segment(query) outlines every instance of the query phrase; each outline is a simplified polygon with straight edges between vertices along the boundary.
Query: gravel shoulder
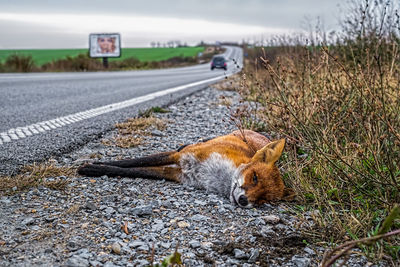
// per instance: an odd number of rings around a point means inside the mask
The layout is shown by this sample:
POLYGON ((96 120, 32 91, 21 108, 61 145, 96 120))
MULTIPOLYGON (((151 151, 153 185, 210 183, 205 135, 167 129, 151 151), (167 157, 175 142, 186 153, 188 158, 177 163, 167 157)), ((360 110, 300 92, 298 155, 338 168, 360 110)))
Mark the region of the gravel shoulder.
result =
MULTIPOLYGON (((159 263, 178 248, 185 266, 317 266, 323 255, 324 248, 311 245, 298 228, 313 224, 311 216, 304 214, 302 221, 289 211, 292 204, 283 202, 267 204, 257 208, 245 210, 231 205, 228 199, 186 186, 169 182, 140 179, 110 178, 104 176, 99 178, 81 177, 61 177, 61 179, 70 179, 70 183, 64 192, 41 187, 11 196, 0 196, 0 266, 149 266, 152 260, 159 263)), ((75 151, 58 159, 59 165, 79 165, 87 161, 93 161, 94 157, 102 160, 134 157, 176 149, 182 145, 231 132, 235 127, 229 123, 229 112, 220 97, 225 96, 235 105, 240 101, 237 93, 209 88, 183 99, 166 108, 171 112, 155 116, 168 121, 168 127, 163 131, 153 130, 152 135, 145 137, 145 142, 137 147, 128 149, 102 145, 101 139, 94 141, 75 151)), ((353 257, 349 266, 367 266, 366 257, 353 257)), ((102 137, 111 138, 117 134, 115 129, 102 137)))

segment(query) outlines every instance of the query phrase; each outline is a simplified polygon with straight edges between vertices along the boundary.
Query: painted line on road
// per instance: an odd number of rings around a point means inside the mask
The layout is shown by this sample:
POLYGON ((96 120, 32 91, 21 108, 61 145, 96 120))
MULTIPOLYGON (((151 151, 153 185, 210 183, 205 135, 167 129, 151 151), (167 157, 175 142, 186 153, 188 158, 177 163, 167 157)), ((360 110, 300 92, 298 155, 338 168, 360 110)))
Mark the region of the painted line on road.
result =
POLYGON ((222 75, 217 77, 191 83, 184 85, 171 88, 161 91, 119 102, 84 111, 50 120, 40 122, 26 126, 9 129, 8 131, 0 133, 0 145, 29 137, 30 136, 53 130, 54 129, 60 128, 66 125, 78 122, 98 116, 107 113, 118 110, 141 103, 172 93, 184 90, 193 87, 224 79, 226 75, 222 75))

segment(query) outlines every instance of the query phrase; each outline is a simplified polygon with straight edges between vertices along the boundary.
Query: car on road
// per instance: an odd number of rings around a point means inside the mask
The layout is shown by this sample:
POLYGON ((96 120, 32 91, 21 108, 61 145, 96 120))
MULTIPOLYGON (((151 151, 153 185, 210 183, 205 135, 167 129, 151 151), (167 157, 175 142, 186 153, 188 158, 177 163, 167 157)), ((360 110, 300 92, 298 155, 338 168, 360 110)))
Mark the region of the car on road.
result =
POLYGON ((216 68, 220 68, 226 70, 227 70, 227 64, 226 59, 222 56, 214 56, 211 63, 211 70, 214 70, 216 68))

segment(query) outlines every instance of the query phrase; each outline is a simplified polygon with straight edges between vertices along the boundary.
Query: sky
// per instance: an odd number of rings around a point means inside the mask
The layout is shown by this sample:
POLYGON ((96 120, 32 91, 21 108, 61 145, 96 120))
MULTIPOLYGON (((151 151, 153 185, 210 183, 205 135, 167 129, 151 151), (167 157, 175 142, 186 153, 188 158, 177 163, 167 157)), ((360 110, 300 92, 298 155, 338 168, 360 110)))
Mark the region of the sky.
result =
POLYGON ((346 0, 210 0, 67 0, 0 0, 0 49, 77 48, 88 48, 88 37, 90 33, 121 33, 122 47, 149 47, 151 42, 165 43, 172 40, 178 40, 193 46, 201 41, 207 42, 224 41, 236 42, 260 40, 276 35, 303 31, 319 17, 323 24, 326 31, 337 29, 341 8, 346 4, 346 0))

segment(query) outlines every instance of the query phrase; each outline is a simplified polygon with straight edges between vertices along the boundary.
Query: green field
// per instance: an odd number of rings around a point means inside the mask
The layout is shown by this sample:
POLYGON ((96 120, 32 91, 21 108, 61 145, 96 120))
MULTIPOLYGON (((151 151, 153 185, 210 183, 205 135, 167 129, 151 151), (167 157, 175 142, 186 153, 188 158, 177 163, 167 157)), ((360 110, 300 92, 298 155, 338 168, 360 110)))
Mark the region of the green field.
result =
MULTIPOLYGON (((202 52, 204 49, 204 47, 180 47, 178 48, 122 48, 121 58, 109 59, 112 60, 123 60, 127 58, 134 57, 142 61, 159 61, 168 59, 173 57, 180 56, 188 57, 197 55, 198 52, 202 52)), ((65 58, 69 56, 73 57, 83 53, 87 53, 89 49, 33 49, 31 50, 0 50, 0 62, 3 63, 9 55, 13 54, 24 55, 31 55, 36 65, 40 66, 48 62, 65 58)))

